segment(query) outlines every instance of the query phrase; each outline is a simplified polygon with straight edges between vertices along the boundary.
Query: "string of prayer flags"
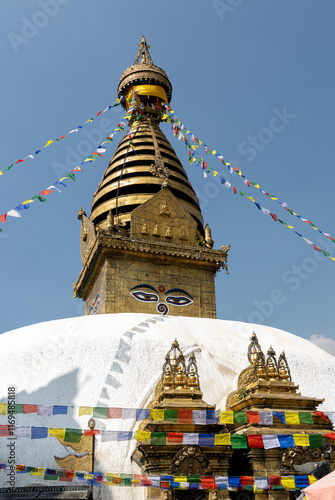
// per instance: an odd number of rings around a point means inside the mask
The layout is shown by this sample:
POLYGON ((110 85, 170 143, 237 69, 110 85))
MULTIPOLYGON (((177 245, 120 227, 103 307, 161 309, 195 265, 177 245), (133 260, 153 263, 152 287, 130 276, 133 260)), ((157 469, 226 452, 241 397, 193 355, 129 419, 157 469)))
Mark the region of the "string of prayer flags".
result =
MULTIPOLYGON (((333 241, 335 244, 335 239, 331 237, 329 233, 325 233, 319 229, 309 220, 296 213, 288 207, 287 203, 281 202, 276 197, 261 189, 260 185, 258 183, 249 181, 239 168, 232 168, 229 163, 224 161, 222 156, 215 150, 211 150, 203 143, 206 152, 214 155, 226 166, 231 174, 235 172, 245 180, 243 181, 248 187, 253 186, 261 191, 262 193, 278 203, 290 213, 313 227, 317 231, 333 241)), ((175 137, 183 138, 184 142, 188 149, 191 149, 190 141, 184 136, 182 131, 187 129, 177 118, 167 103, 162 103, 165 107, 167 114, 170 118, 174 132, 175 137)), ((243 191, 239 191, 240 195, 245 197, 256 204, 256 205, 264 214, 269 215, 276 222, 278 221, 289 229, 294 229, 294 227, 279 219, 277 215, 262 207, 257 203, 253 197, 248 196, 243 191)), ((296 235, 304 239, 305 243, 312 245, 315 251, 321 252, 325 256, 335 261, 335 258, 330 256, 330 254, 317 246, 312 242, 303 237, 300 233, 294 231, 296 235)), ((220 175, 221 183, 226 185, 227 190, 231 185, 228 181, 227 183, 221 175, 220 175)), ((192 155, 189 151, 189 160, 191 164, 196 160, 193 156, 195 152, 192 155)), ((207 174, 213 169, 210 167, 205 171, 203 173, 205 178, 207 178, 207 174)), ((233 190, 234 194, 237 194, 237 188, 233 185, 233 190)), ((213 174, 214 178, 218 173, 214 170, 213 174)))
MULTIPOLYGON (((335 441, 335 432, 330 432, 326 434, 310 434, 301 433, 272 435, 274 434, 252 434, 248 435, 242 434, 220 433, 215 434, 201 433, 163 432, 135 431, 95 430, 88 429, 62 428, 30 426, 15 426, 7 424, 5 425, 0 425, 0 437, 5 437, 39 439, 44 439, 50 437, 61 437, 66 442, 79 443, 83 435, 93 435, 101 437, 101 442, 109 442, 128 441, 134 439, 144 444, 164 446, 180 444, 181 445, 189 444, 206 447, 229 446, 233 449, 241 449, 256 448, 265 449, 282 448, 284 449, 299 446, 314 448, 320 447, 324 438, 335 441)), ((45 416, 49 410, 45 408, 45 416)))
POLYGON ((10 405, 9 409, 7 403, 0 403, 0 415, 6 416, 10 413, 34 414, 51 417, 55 415, 67 415, 70 410, 78 412, 78 416, 93 416, 94 418, 109 419, 135 419, 136 421, 149 420, 160 422, 185 423, 200 425, 223 423, 227 425, 249 423, 265 426, 274 425, 274 420, 285 425, 298 425, 303 424, 314 425, 314 419, 322 418, 328 423, 335 424, 335 411, 319 411, 315 412, 307 411, 281 411, 259 410, 246 411, 216 410, 168 409, 154 409, 107 407, 79 406, 53 405, 23 404, 10 405))
MULTIPOLYGON (((95 119, 93 118, 87 120, 83 124, 78 126, 77 128, 70 131, 66 134, 61 136, 58 138, 54 140, 49 139, 45 145, 44 145, 42 149, 39 149, 35 151, 35 155, 39 154, 42 150, 55 143, 56 142, 58 142, 63 139, 68 135, 72 133, 77 132, 87 123, 91 122, 95 119)), ((36 158, 33 154, 28 154, 25 158, 19 159, 14 163, 13 163, 8 167, 2 171, 0 169, 0 176, 11 169, 13 166, 26 161, 29 158, 33 160, 36 158)), ((98 112, 96 116, 97 117, 104 113, 110 109, 115 107, 121 104, 123 98, 118 98, 115 102, 114 104, 108 106, 103 110, 98 112)))
MULTIPOLYGON (((206 153, 210 153, 217 157, 223 164, 227 166, 231 174, 235 172, 244 179, 243 183, 244 182, 249 188, 251 185, 257 189, 263 194, 267 196, 280 205, 292 215, 297 217, 302 221, 308 224, 321 234, 332 240, 335 244, 335 239, 328 233, 326 233, 319 229, 309 220, 303 217, 292 210, 288 206, 286 202, 279 201, 278 197, 274 196, 270 194, 266 191, 262 189, 258 183, 250 181, 246 177, 239 168, 233 168, 229 167, 230 163, 228 163, 223 160, 223 156, 219 154, 216 150, 211 151, 206 145, 199 141, 199 144, 205 146, 206 153)), ((170 107, 167 103, 163 103, 173 124, 174 132, 175 137, 180 138, 182 137, 187 140, 183 135, 182 132, 183 129, 187 130, 176 117, 170 107)))
POLYGON ((73 169, 66 175, 51 185, 47 188, 43 190, 38 194, 32 196, 32 198, 20 203, 19 205, 5 213, 0 216, 0 222, 5 223, 8 216, 17 217, 21 217, 21 214, 17 211, 21 211, 29 209, 31 204, 36 200, 43 202, 47 201, 46 196, 50 195, 55 190, 61 193, 60 189, 55 186, 60 185, 67 188, 67 184, 63 181, 69 180, 76 181, 75 173, 82 172, 81 166, 91 162, 95 161, 97 155, 103 157, 102 152, 106 152, 106 147, 102 147, 106 143, 112 142, 113 136, 120 131, 124 132, 125 124, 126 123, 122 122, 114 130, 114 131, 91 155, 81 162, 78 166, 73 169))
POLYGON ((78 471, 63 469, 53 469, 41 467, 34 467, 18 464, 12 465, 0 463, 0 472, 6 473, 14 470, 18 474, 27 474, 31 476, 38 476, 44 480, 52 480, 62 482, 74 482, 77 484, 99 486, 103 484, 110 486, 147 487, 153 487, 166 490, 180 489, 185 490, 220 490, 260 492, 271 490, 279 491, 284 490, 299 491, 306 488, 318 480, 313 475, 287 476, 199 476, 150 475, 148 474, 133 474, 92 472, 78 471))

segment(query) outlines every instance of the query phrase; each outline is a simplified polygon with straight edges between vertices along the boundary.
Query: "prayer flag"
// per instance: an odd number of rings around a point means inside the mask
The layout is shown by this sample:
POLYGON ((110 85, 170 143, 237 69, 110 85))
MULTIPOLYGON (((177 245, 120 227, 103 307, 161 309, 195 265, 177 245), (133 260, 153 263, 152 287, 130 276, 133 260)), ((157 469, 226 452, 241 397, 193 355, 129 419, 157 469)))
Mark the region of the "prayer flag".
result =
POLYGON ((161 421, 159 420, 164 420, 164 410, 156 409, 152 409, 150 412, 150 417, 152 420, 156 420, 161 421))
POLYGON ((112 441, 116 441, 117 439, 117 431, 105 430, 101 430, 101 441, 103 442, 112 441))
POLYGON ((229 433, 226 433, 222 434, 215 434, 215 438, 214 445, 230 445, 231 443, 231 436, 229 433))
POLYGON ((31 427, 31 439, 38 439, 47 438, 48 436, 48 428, 46 427, 31 427))
POLYGON ((80 429, 65 428, 65 434, 64 441, 67 442, 79 443, 81 439, 82 434, 82 430, 80 429))
POLYGON ((108 408, 107 418, 110 419, 117 419, 122 418, 122 408, 110 408, 112 407, 108 408))
POLYGON ((108 408, 106 407, 94 407, 93 410, 93 417, 96 418, 103 418, 107 419, 108 417, 108 408))
POLYGON ((261 410, 259 413, 261 424, 265 426, 269 425, 273 425, 273 413, 270 411, 266 411, 261 410))
POLYGON ((309 447, 310 446, 309 435, 307 434, 293 434, 293 436, 294 442, 296 446, 305 446, 309 447))
POLYGON ((54 405, 52 408, 52 414, 54 415, 58 415, 62 414, 66 415, 68 410, 68 407, 66 406, 62 406, 54 405))
POLYGON ((251 448, 262 448, 263 450, 264 446, 262 436, 263 435, 247 435, 248 445, 251 448))
POLYGON ((21 213, 20 215, 16 210, 13 209, 7 212, 7 216, 17 217, 21 217, 21 213))
POLYGON ((54 437, 64 439, 65 435, 65 429, 59 428, 49 428, 49 435, 50 437, 54 437))
POLYGON ((138 430, 138 431, 135 432, 135 439, 139 441, 149 441, 151 436, 151 432, 143 431, 138 430))
POLYGON ((44 147, 45 148, 54 142, 55 141, 49 140, 44 147))
POLYGON ((37 414, 41 416, 46 416, 50 417, 52 414, 52 406, 50 405, 38 405, 38 409, 37 414))
POLYGON ((258 411, 246 411, 247 418, 247 422, 250 423, 255 423, 259 424, 261 423, 260 416, 258 411))
POLYGON ((92 415, 93 411, 93 407, 84 406, 80 406, 79 409, 79 416, 88 415, 92 415))
POLYGON ((269 449, 276 448, 280 447, 279 439, 278 439, 277 435, 264 435, 263 433, 262 437, 263 439, 264 449, 269 449))
POLYGON ((281 481, 282 486, 286 489, 292 490, 296 490, 295 481, 294 476, 285 476, 287 477, 282 476, 281 481))
POLYGON ((221 423, 232 424, 234 423, 234 412, 232 411, 220 411, 220 415, 219 420, 221 423))
POLYGON ((285 412, 285 416, 286 424, 289 425, 299 425, 300 421, 298 412, 285 412))

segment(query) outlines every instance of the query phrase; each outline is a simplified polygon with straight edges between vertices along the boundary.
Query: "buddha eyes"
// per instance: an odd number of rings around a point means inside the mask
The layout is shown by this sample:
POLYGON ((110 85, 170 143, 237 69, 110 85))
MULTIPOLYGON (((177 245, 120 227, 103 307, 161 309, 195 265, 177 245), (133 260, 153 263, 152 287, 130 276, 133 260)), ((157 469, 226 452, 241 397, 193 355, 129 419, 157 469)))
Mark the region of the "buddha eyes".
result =
POLYGON ((167 296, 165 300, 166 300, 166 303, 179 306, 184 306, 189 304, 193 302, 192 300, 187 297, 183 296, 167 296))
MULTIPOLYGON (((144 290, 134 290, 130 291, 131 295, 136 299, 140 301, 147 302, 152 302, 156 303, 159 302, 159 295, 155 293, 143 291, 144 290)), ((181 295, 177 296, 173 295, 167 295, 165 298, 165 303, 170 304, 176 306, 185 306, 193 303, 193 300, 185 296, 181 295)))
POLYGON ((159 301, 159 297, 155 294, 153 293, 149 293, 142 291, 135 291, 130 294, 135 298, 141 301, 150 302, 157 302, 159 301))

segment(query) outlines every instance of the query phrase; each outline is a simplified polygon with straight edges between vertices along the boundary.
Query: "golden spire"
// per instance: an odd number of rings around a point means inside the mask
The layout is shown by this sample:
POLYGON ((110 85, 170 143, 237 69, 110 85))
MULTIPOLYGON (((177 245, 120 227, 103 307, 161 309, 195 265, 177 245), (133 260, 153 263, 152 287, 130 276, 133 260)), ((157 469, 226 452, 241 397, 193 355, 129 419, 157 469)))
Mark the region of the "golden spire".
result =
POLYGON ((139 64, 139 60, 142 55, 142 59, 140 63, 141 64, 149 64, 153 65, 153 62, 151 56, 149 52, 149 48, 151 48, 151 46, 147 44, 146 40, 144 34, 142 37, 141 43, 137 45, 141 48, 140 49, 136 58, 134 64, 135 65, 139 64))

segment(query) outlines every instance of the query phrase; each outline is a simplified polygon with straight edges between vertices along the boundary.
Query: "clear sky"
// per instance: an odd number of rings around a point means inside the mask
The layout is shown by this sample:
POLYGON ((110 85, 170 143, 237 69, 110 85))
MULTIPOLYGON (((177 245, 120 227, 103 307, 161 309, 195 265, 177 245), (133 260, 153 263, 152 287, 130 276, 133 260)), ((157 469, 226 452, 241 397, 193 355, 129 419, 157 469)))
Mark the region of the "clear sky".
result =
MULTIPOLYGON (((173 86, 172 107, 179 119, 200 139, 212 149, 216 149, 249 178, 321 229, 335 237, 334 210, 334 91, 335 85, 333 58, 335 39, 334 25, 335 5, 333 1, 289 0, 271 3, 267 0, 177 1, 134 0, 121 2, 94 0, 13 0, 0 3, 1 117, 1 170, 78 126, 115 101, 118 82, 122 72, 134 62, 142 34, 146 36, 154 63, 166 70, 173 86)), ((175 140, 168 124, 161 126, 179 156, 199 197, 205 221, 211 225, 215 247, 230 243, 229 274, 220 273, 216 280, 218 318, 270 325, 316 341, 335 354, 334 305, 335 262, 322 256, 293 232, 259 211, 251 201, 222 188, 217 176, 204 179, 199 169, 188 164, 185 146, 175 140)), ((0 237, 1 271, 0 308, 1 316, 0 333, 32 323, 83 314, 81 300, 72 298, 72 285, 81 270, 78 210, 81 205, 89 215, 93 195, 118 141, 109 147, 104 158, 90 164, 60 193, 51 194, 45 203, 36 202, 18 218, 8 217, 0 237)), ((20 163, 0 177, 0 215, 45 189, 85 158, 83 141, 95 148, 103 137, 101 118, 87 124, 84 132, 75 133, 42 151, 35 159, 20 163)), ((228 176, 220 162, 208 155, 212 167, 221 172, 239 190, 244 191, 335 258, 335 244, 252 187, 246 187, 238 176, 228 176)), ((123 115, 119 107, 104 114, 112 131, 123 115)))

